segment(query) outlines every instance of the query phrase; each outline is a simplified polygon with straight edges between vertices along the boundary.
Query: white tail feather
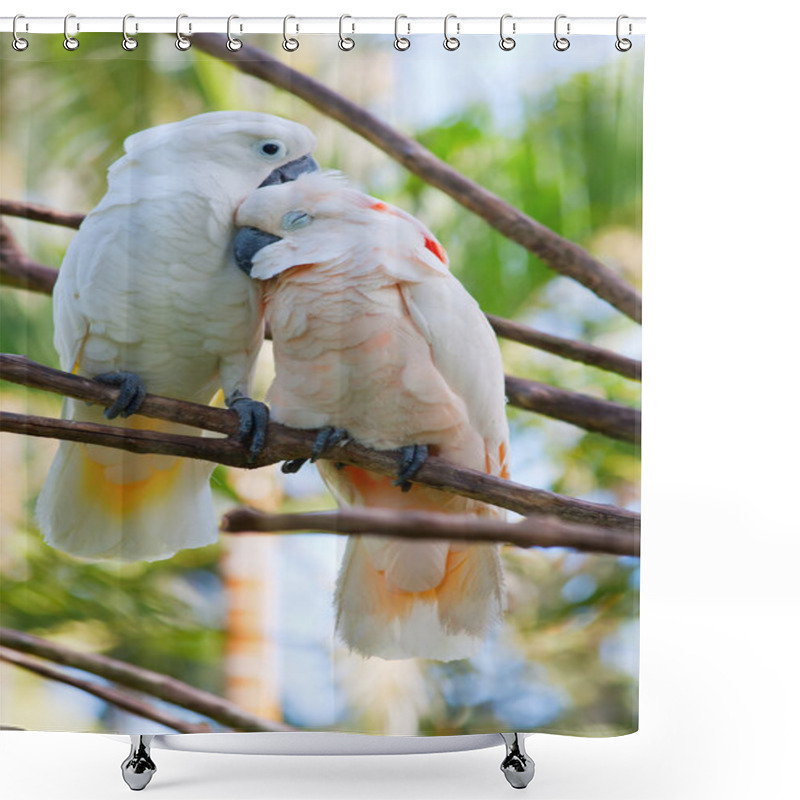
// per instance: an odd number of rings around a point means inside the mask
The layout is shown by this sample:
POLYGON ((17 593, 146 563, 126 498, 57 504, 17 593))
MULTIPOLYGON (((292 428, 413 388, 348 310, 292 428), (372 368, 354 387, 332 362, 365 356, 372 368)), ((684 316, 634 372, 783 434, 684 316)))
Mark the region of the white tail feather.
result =
POLYGON ((114 558, 126 561, 152 561, 172 557, 179 549, 201 547, 217 540, 209 483, 212 465, 205 462, 161 456, 133 454, 72 442, 62 442, 47 477, 36 507, 36 518, 47 544, 72 555, 90 559, 114 558))
POLYGON ((393 539, 358 536, 348 540, 336 590, 337 628, 345 643, 353 650, 363 655, 392 659, 419 657, 447 661, 472 657, 478 652, 489 629, 500 618, 503 604, 502 573, 497 546, 488 544, 466 545, 450 542, 445 577, 435 588, 421 592, 402 591, 396 588, 382 568, 396 561, 398 544, 412 545, 415 559, 425 572, 425 559, 429 557, 435 566, 441 559, 442 542, 399 542, 393 539))

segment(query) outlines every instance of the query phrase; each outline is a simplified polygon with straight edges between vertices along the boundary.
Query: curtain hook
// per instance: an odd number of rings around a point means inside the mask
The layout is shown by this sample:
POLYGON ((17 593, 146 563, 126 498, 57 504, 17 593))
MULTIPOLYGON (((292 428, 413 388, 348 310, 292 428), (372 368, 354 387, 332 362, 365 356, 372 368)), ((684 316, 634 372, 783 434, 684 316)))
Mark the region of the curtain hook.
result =
MULTIPOLYGON (((630 39, 620 37, 620 24, 623 19, 629 19, 628 15, 621 15, 617 18, 616 27, 616 39, 615 46, 618 51, 623 52, 629 51, 632 47, 632 43, 630 39)), ((631 35, 632 31, 632 25, 629 21, 628 26, 628 35, 631 35)))
MULTIPOLYGON (((176 19, 176 36, 175 47, 181 51, 187 51, 191 46, 191 40, 181 32, 180 27, 182 19, 188 19, 188 14, 179 14, 176 19)), ((189 30, 191 33, 191 22, 189 25, 189 30)))
MULTIPOLYGON (((567 38, 559 36, 558 25, 560 19, 566 19, 568 15, 560 14, 555 17, 554 26, 554 33, 555 39, 553 47, 560 52, 566 51, 570 46, 570 42, 567 38)), ((566 32, 567 37, 570 33, 570 23, 567 21, 566 32)))
MULTIPOLYGON (((288 35, 288 26, 289 20, 293 20, 297 17, 290 15, 284 16, 283 31, 283 39, 282 46, 285 51, 290 52, 296 51, 299 47, 299 41, 295 38, 290 38, 288 35)), ((299 24, 296 29, 299 31, 299 24)))
MULTIPOLYGON (((135 19, 134 15, 130 14, 126 14, 123 18, 122 25, 122 33, 123 37, 121 47, 127 51, 131 51, 136 49, 138 45, 137 39, 131 37, 127 32, 127 23, 129 19, 135 19)), ((136 23, 134 27, 138 33, 138 23, 136 23)))
MULTIPOLYGON (((79 46, 79 42, 77 38, 71 36, 68 30, 69 20, 77 18, 75 14, 67 14, 64 19, 64 40, 63 44, 64 48, 70 51, 76 50, 79 46)), ((76 23, 76 34, 79 30, 79 23, 76 23)))
MULTIPOLYGON (((29 44, 28 40, 19 36, 17 32, 17 26, 18 20, 27 18, 23 15, 19 14, 14 16, 12 26, 12 36, 13 34, 12 47, 19 52, 26 50, 29 44)), ((27 23, 26 28, 27 30, 27 23)))
MULTIPOLYGON (((444 38, 443 47, 449 51, 456 51, 460 46, 460 40, 455 36, 449 36, 448 31, 449 21, 458 17, 454 14, 449 14, 445 16, 444 25, 444 38)), ((456 34, 460 34, 460 22, 456 21, 456 34)))
MULTIPOLYGON (((408 19, 406 15, 402 14, 395 17, 395 36, 394 47, 399 51, 406 51, 411 45, 410 39, 399 36, 399 21, 402 19, 408 19)), ((407 23, 407 34, 410 34, 410 23, 407 23)))
MULTIPOLYGON (((226 45, 229 51, 235 52, 242 48, 243 44, 242 40, 232 36, 231 29, 231 24, 233 20, 237 20, 240 18, 235 15, 228 16, 227 27, 227 41, 226 45)), ((240 25, 240 32, 242 32, 244 26, 240 25)))
MULTIPOLYGON (((343 32, 343 24, 345 19, 352 19, 351 15, 345 14, 340 17, 339 22, 339 40, 338 45, 341 50, 345 51, 349 51, 353 49, 355 45, 355 41, 349 37, 344 37, 343 32)), ((351 23, 351 32, 354 32, 355 28, 354 23, 351 23)))
MULTIPOLYGON (((507 51, 513 50, 516 45, 515 39, 510 36, 504 36, 504 25, 506 19, 512 19, 512 14, 503 14, 500 20, 500 39, 499 46, 502 50, 507 51)), ((516 34, 516 23, 512 21, 512 33, 516 34)))

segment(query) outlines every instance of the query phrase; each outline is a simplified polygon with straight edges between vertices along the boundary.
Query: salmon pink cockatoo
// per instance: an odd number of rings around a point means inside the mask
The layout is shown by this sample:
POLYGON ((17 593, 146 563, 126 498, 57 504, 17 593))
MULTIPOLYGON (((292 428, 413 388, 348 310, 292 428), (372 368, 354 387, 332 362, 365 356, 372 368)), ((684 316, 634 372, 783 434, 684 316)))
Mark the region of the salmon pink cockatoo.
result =
MULTIPOLYGON (((420 222, 400 210, 347 187, 339 176, 317 172, 285 185, 258 189, 238 208, 235 250, 239 264, 251 277, 264 281, 267 316, 272 333, 276 376, 267 396, 272 419, 291 427, 321 430, 316 449, 318 455, 345 436, 377 450, 402 449, 403 465, 397 479, 325 460, 317 464, 322 476, 340 505, 498 516, 504 513, 492 506, 409 482, 429 451, 460 466, 508 476, 508 440, 502 364, 496 338, 479 306, 450 271, 444 248, 420 222)), ((368 536, 349 537, 336 588, 337 628, 346 645, 361 654, 389 659, 416 657, 449 660, 473 656, 489 630, 500 619, 504 601, 502 569, 497 545, 368 536)), ((289 461, 285 467, 292 471, 300 465, 289 461)))
MULTIPOLYGON (((242 420, 240 435, 258 451, 266 428, 266 407, 248 398, 252 368, 263 338, 263 309, 259 288, 238 269, 232 251, 234 209, 261 183, 281 183, 317 166, 310 155, 315 139, 304 126, 270 115, 245 112, 214 112, 137 132, 125 140, 125 154, 108 169, 108 193, 88 215, 67 250, 54 291, 55 342, 63 369, 121 387, 117 403, 107 410, 67 398, 63 413, 67 419, 198 435, 195 428, 129 415, 137 410, 146 392, 207 404, 220 389, 242 420)), ((211 463, 159 455, 135 454, 78 442, 61 443, 39 498, 36 516, 47 543, 70 554, 94 559, 151 560, 167 558, 180 549, 205 546, 217 538, 209 485, 211 463)))

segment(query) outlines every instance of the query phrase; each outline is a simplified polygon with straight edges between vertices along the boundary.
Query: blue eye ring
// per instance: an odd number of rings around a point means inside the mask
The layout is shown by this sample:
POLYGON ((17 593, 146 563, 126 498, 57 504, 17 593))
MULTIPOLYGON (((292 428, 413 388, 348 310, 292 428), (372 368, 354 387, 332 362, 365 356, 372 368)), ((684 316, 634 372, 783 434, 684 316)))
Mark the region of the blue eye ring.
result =
POLYGON ((281 229, 291 231, 305 227, 313 221, 313 217, 307 212, 300 210, 296 210, 285 213, 281 221, 281 229))
POLYGON ((259 154, 269 160, 277 160, 282 158, 286 155, 287 149, 285 145, 280 140, 274 139, 267 139, 257 143, 256 148, 259 154))

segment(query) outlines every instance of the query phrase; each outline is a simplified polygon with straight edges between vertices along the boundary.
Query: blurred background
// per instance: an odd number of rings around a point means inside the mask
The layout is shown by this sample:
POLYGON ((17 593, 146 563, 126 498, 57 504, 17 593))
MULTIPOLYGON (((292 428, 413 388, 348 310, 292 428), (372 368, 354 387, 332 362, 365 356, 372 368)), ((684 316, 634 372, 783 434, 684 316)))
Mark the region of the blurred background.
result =
MULTIPOLYGON (((446 664, 416 660, 386 662, 349 655, 333 634, 332 592, 344 540, 329 535, 240 536, 154 564, 82 563, 45 546, 33 524, 32 509, 57 442, 6 435, 0 441, 2 475, 0 564, 1 624, 178 677, 193 685, 228 697, 250 711, 303 728, 397 734, 528 730, 595 735, 631 732, 637 725, 638 559, 504 547, 509 596, 507 617, 477 659, 446 664)), ((122 153, 123 138, 136 130, 214 109, 260 110, 298 120, 317 133, 319 164, 343 170, 356 185, 417 215, 447 247, 453 270, 486 311, 639 358, 639 327, 576 283, 552 274, 541 262, 356 136, 296 99, 195 50, 178 53, 171 37, 143 36, 136 51, 124 53, 115 34, 86 36, 79 52, 65 53, 59 37, 34 37, 26 53, 4 52, 0 60, 0 194, 84 213, 105 193, 105 169, 122 153)), ((457 52, 445 52, 438 37, 414 37, 411 50, 398 54, 386 37, 359 37, 354 52, 340 53, 334 36, 314 38, 288 57, 275 37, 252 37, 253 43, 328 84, 418 140, 445 161, 589 251, 639 286, 641 265, 641 106, 643 46, 621 55, 602 37, 576 37, 567 54, 554 51, 551 37, 524 37, 510 54, 498 50, 496 37, 470 37, 457 52)), ((511 408, 513 480, 576 497, 639 508, 639 448, 511 408)), ((84 694, 1 664, 2 724, 41 730, 158 732, 162 729, 84 694)), ((212 478, 219 513, 243 503, 269 510, 312 510, 334 506, 312 468, 289 477, 272 468, 249 472, 219 467, 212 478)), ((627 404, 639 405, 638 383, 503 340, 506 372, 627 404)), ((50 298, 5 288, 0 293, 0 346, 55 367, 50 298)), ((73 231, 5 218, 22 247, 36 260, 56 268, 73 231)), ((55 396, 2 383, 2 409, 57 417, 61 404, 55 396)), ((272 375, 268 344, 262 353, 255 396, 264 393, 272 375)))

